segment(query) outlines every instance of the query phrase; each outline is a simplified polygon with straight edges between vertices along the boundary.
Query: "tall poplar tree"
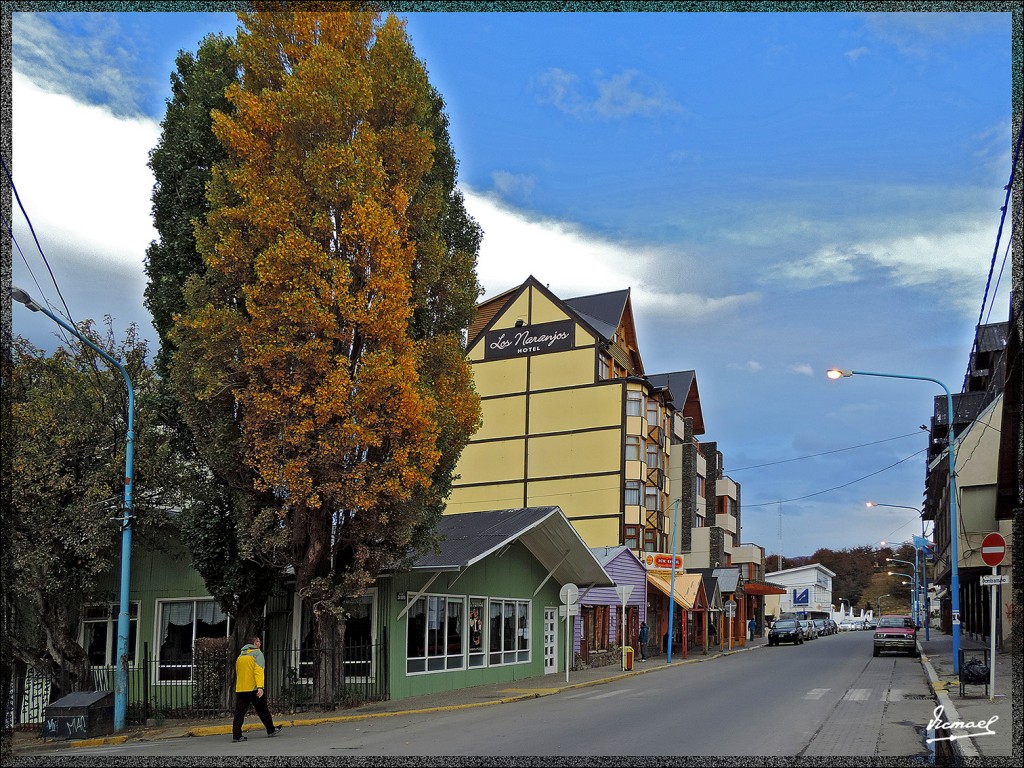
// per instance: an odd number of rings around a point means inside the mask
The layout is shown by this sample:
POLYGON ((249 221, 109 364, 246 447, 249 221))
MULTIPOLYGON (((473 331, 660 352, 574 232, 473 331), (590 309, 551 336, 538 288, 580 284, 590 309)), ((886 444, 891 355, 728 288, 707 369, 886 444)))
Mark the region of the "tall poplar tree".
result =
POLYGON ((480 234, 454 188, 455 166, 441 104, 398 19, 367 12, 300 13, 283 10, 242 14, 237 46, 242 78, 226 92, 232 110, 215 112, 213 130, 228 154, 215 168, 207 193, 211 211, 195 232, 206 270, 185 285, 186 309, 172 336, 179 349, 170 372, 190 424, 208 401, 231 394, 244 463, 254 474, 256 489, 273 496, 239 533, 245 547, 294 567, 298 592, 314 614, 318 644, 328 647, 344 633, 344 601, 360 596, 382 570, 397 566, 426 540, 450 486, 455 461, 479 421, 479 404, 460 337, 479 292, 474 270, 480 234))
POLYGON ((241 443, 232 394, 226 391, 198 402, 190 398, 178 402, 170 392, 168 377, 178 351, 172 338, 177 316, 186 309, 183 287, 190 277, 204 275, 205 266, 195 244, 194 223, 204 219, 209 209, 205 194, 214 164, 225 160, 226 152, 213 133, 211 110, 231 111, 224 91, 239 78, 231 39, 210 35, 201 41, 197 53, 179 52, 159 141, 148 162, 155 175, 152 212, 159 238, 147 248, 145 300, 161 342, 155 368, 161 374, 162 416, 172 446, 195 470, 185 479, 179 533, 210 593, 232 617, 235 652, 260 626, 267 597, 276 577, 272 564, 239 541, 238 528, 247 528, 252 512, 267 501, 254 486, 254 474, 241 458, 241 443))

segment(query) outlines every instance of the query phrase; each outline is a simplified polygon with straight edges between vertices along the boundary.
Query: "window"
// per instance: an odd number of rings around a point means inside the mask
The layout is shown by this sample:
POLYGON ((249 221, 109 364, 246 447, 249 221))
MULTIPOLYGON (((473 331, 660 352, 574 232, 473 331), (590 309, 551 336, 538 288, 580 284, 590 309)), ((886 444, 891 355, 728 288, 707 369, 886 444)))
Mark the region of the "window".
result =
POLYGON ((624 502, 626 506, 639 506, 641 502, 640 489, 640 481, 628 480, 625 485, 624 502))
POLYGON ((694 523, 693 528, 700 528, 704 527, 705 523, 704 517, 699 515, 694 515, 694 523))
POLYGON ((652 528, 644 529, 644 551, 649 552, 659 552, 658 543, 658 531, 652 528))
POLYGON ((648 440, 646 443, 646 465, 649 470, 661 467, 661 454, 660 447, 657 441, 653 440, 648 440))
POLYGON ((487 649, 486 632, 486 624, 484 620, 486 608, 486 600, 482 598, 470 598, 468 635, 469 641, 469 667, 481 667, 486 665, 486 653, 487 649))
POLYGON ((697 475, 695 479, 695 490, 697 498, 704 498, 705 494, 706 485, 706 481, 703 476, 697 475))
POLYGON ((657 486, 649 485, 645 487, 645 508, 649 511, 661 511, 661 504, 662 496, 660 490, 657 486))
POLYGON ((734 503, 732 499, 726 496, 720 496, 718 499, 718 514, 732 514, 734 507, 734 503))
POLYGON ((465 598, 427 595, 418 598, 408 612, 407 673, 434 672, 464 668, 464 614, 465 598))
MULTIPOLYGON (((90 665, 97 667, 107 667, 116 666, 118 620, 120 609, 120 604, 88 605, 83 612, 81 643, 89 658, 90 665)), ((129 664, 134 664, 136 660, 139 606, 139 602, 129 602, 129 630, 127 652, 129 664)))
POLYGON ((626 547, 633 550, 637 550, 640 548, 639 539, 639 526, 635 525, 625 525, 624 527, 623 542, 626 547))
POLYGON ((626 416, 643 416, 643 397, 640 392, 632 391, 627 392, 626 411, 626 416))
POLYGON ((159 650, 158 681, 190 681, 192 677, 192 663, 194 646, 196 639, 226 637, 230 630, 228 617, 214 599, 205 600, 167 601, 158 603, 159 650))
POLYGON ((489 662, 491 666, 530 661, 530 636, 529 601, 492 599, 490 603, 490 627, 489 662))
POLYGON ((646 404, 646 417, 649 427, 656 427, 660 425, 659 412, 659 403, 653 398, 648 398, 646 404))
MULTIPOLYGON (((375 590, 371 589, 355 602, 345 604, 346 613, 344 649, 344 674, 346 678, 371 678, 373 673, 375 630, 374 614, 375 590)), ((309 607, 302 601, 300 612, 300 619, 298 665, 298 677, 303 680, 311 680, 314 672, 315 651, 319 649, 315 634, 315 628, 309 607)))
POLYGON ((627 436, 625 443, 625 461, 640 461, 640 438, 636 436, 627 436))

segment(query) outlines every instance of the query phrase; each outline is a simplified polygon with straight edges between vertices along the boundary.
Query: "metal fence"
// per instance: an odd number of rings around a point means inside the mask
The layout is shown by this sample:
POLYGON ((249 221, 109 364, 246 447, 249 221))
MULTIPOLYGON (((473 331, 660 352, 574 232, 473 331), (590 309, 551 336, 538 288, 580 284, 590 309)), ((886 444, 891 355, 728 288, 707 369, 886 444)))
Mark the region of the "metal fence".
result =
MULTIPOLYGON (((375 643, 347 643, 330 648, 290 648, 265 650, 265 690, 270 710, 276 714, 333 710, 356 706, 369 701, 387 700, 389 696, 386 641, 375 643)), ((234 712, 234 659, 224 649, 194 651, 190 659, 169 662, 151 657, 147 642, 142 657, 128 672, 126 721, 130 724, 143 724, 151 720, 220 718, 234 712)), ((49 671, 32 668, 25 670, 9 701, 5 703, 5 724, 9 727, 35 727, 43 722, 46 706, 68 694, 80 691, 115 691, 116 668, 112 667, 90 667, 85 675, 74 675, 69 668, 59 667, 49 671)))

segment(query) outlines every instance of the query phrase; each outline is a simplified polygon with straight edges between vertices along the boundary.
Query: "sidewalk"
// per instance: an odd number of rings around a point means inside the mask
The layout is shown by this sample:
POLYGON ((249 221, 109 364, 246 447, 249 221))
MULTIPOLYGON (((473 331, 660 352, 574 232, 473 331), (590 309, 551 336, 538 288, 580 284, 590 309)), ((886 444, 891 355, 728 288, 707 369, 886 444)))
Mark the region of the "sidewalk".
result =
MULTIPOLYGON (((957 756, 967 758, 1005 758, 1013 755, 1013 671, 1014 655, 1008 651, 996 652, 994 701, 990 701, 984 685, 965 685, 962 697, 958 676, 954 674, 953 637, 932 628, 929 641, 924 639, 924 633, 919 633, 919 643, 922 653, 922 663, 942 710, 941 721, 951 723, 959 722, 972 724, 969 728, 953 728, 951 732, 939 731, 936 736, 953 736, 949 743, 957 756)), ((966 660, 975 656, 983 659, 988 643, 974 640, 961 635, 960 646, 966 660)))
MULTIPOLYGON (((564 672, 436 693, 424 696, 369 703, 353 708, 324 713, 275 714, 274 721, 288 728, 402 715, 417 712, 432 712, 502 704, 556 694, 563 691, 597 685, 633 675, 649 674, 687 664, 700 663, 766 646, 766 638, 756 638, 743 648, 736 646, 731 650, 711 648, 706 656, 699 650, 690 650, 686 659, 681 658, 674 647, 671 664, 666 664, 665 655, 649 657, 648 661, 642 662, 636 657, 632 671, 623 671, 620 664, 568 672, 568 683, 564 672)), ((130 727, 125 733, 71 742, 73 747, 88 747, 122 743, 129 740, 147 740, 214 735, 231 737, 231 717, 226 718, 169 722, 159 726, 147 727, 130 727)), ((57 746, 66 747, 68 742, 42 739, 35 731, 14 733, 13 750, 20 754, 36 754, 57 746)), ((262 730, 263 726, 255 715, 249 715, 243 728, 245 732, 262 730)))

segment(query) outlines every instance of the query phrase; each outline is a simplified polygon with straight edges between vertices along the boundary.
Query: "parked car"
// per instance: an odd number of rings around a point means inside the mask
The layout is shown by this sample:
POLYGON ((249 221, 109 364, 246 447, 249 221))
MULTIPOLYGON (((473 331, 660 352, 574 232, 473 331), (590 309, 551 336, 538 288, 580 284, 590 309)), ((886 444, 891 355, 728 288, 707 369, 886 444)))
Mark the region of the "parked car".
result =
POLYGON ((817 638, 818 634, 816 628, 811 620, 801 620, 800 623, 803 630, 805 640, 812 640, 817 638))
POLYGON ((833 619, 826 619, 827 623, 829 624, 830 630, 830 634, 838 634, 839 630, 838 625, 833 619))
POLYGON ((878 623, 878 619, 874 618, 870 618, 865 621, 864 629, 871 630, 875 630, 878 623))
POLYGON ((803 630, 799 621, 792 619, 778 619, 771 627, 768 632, 768 646, 778 645, 783 642, 790 642, 794 644, 802 644, 804 641, 803 630))
POLYGON ((918 627, 910 615, 884 615, 879 618, 873 638, 873 656, 878 657, 882 651, 895 651, 907 653, 911 656, 917 656, 919 652, 917 646, 917 631, 918 627))
POLYGON ((812 622, 819 637, 831 634, 827 621, 824 619, 814 619, 812 622))
POLYGON ((859 627, 858 623, 852 619, 845 619, 839 623, 838 628, 839 631, 849 631, 858 629, 859 627))

